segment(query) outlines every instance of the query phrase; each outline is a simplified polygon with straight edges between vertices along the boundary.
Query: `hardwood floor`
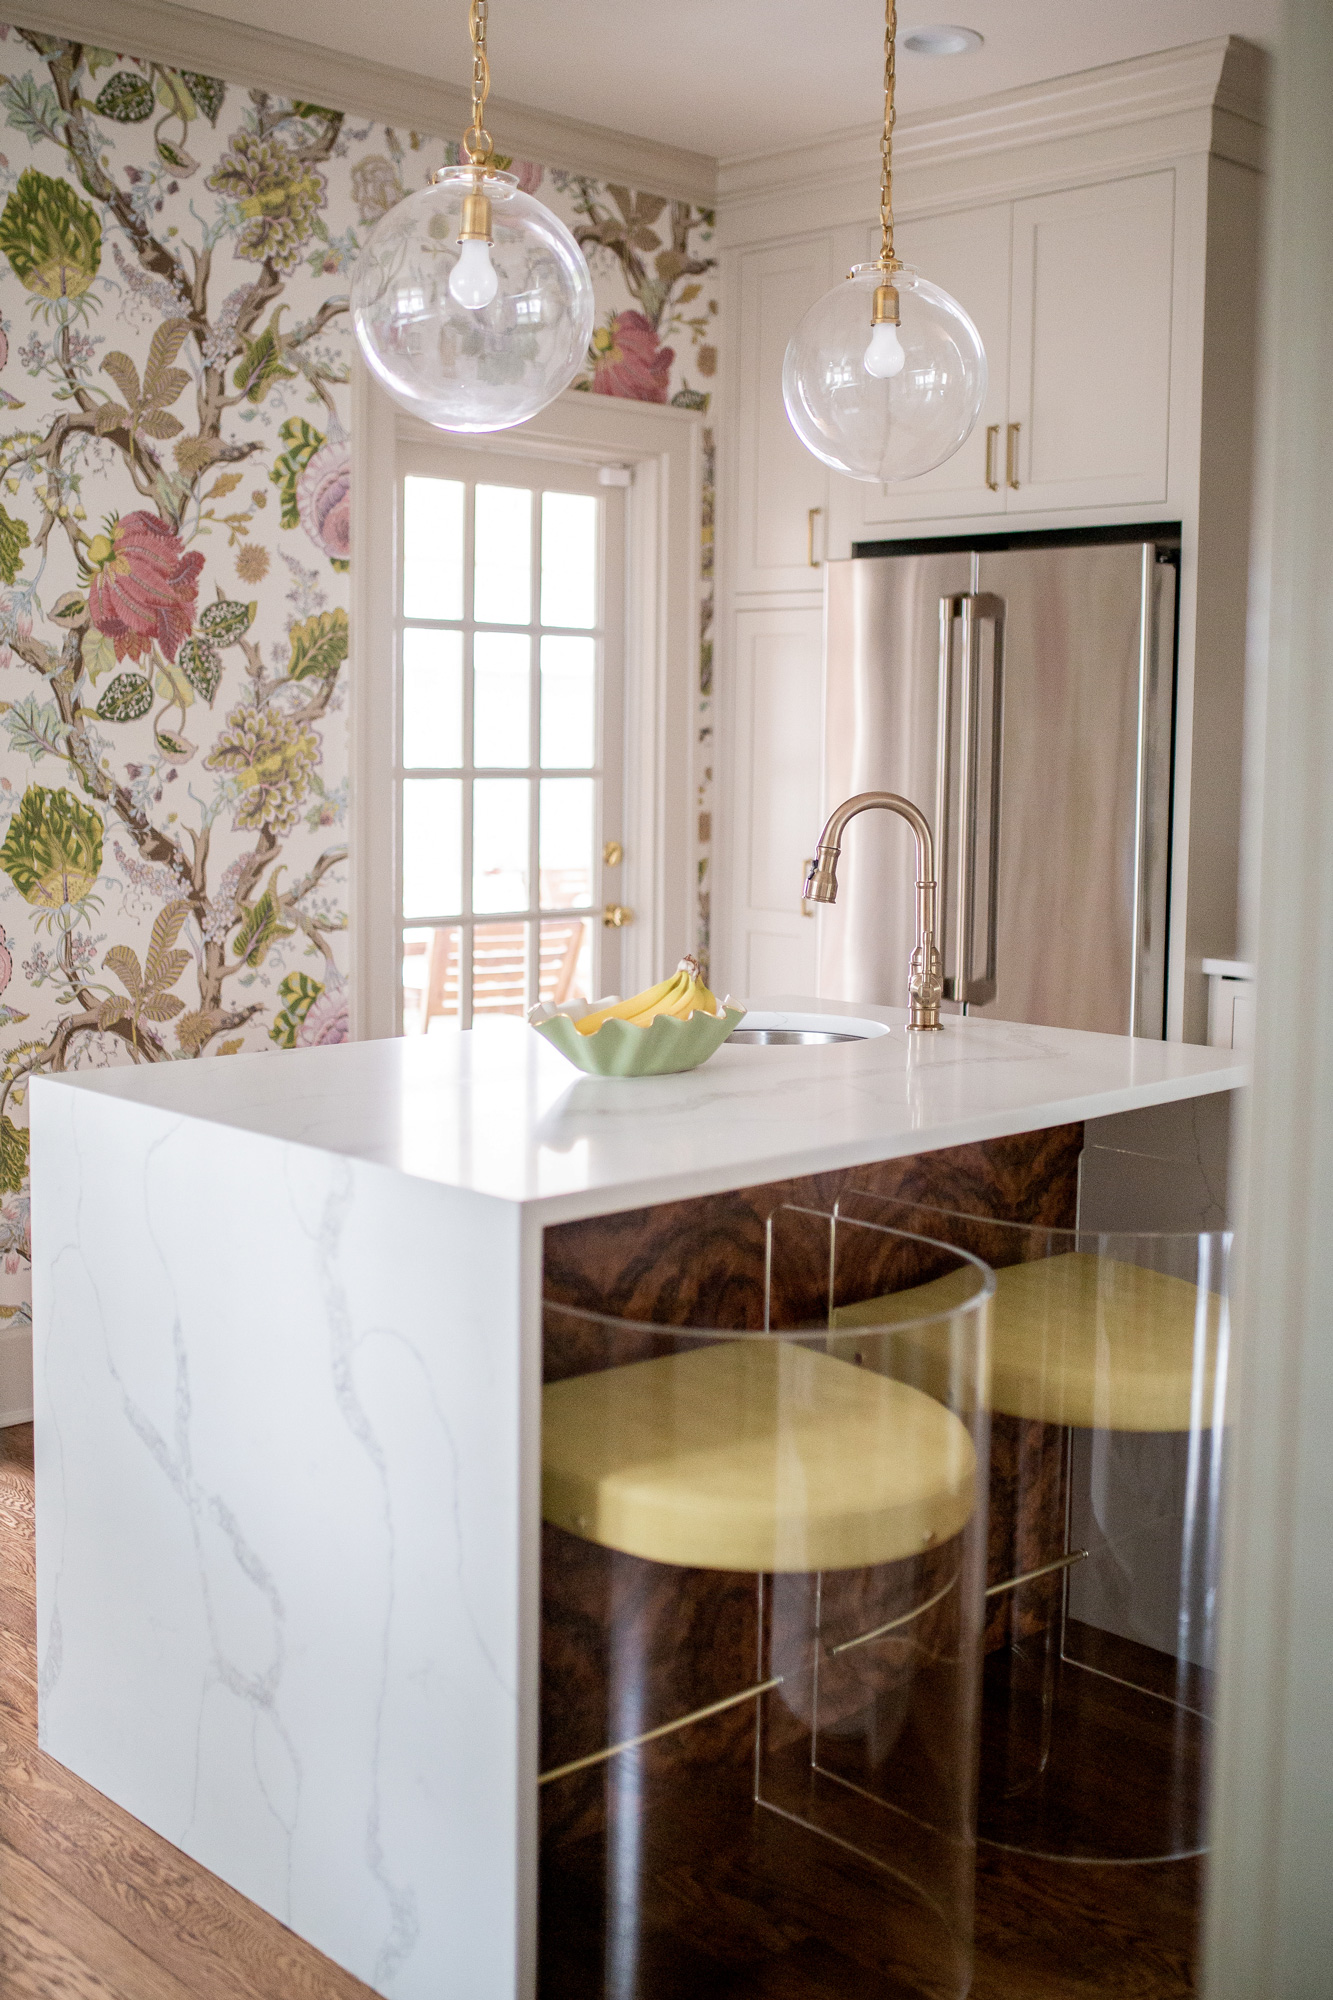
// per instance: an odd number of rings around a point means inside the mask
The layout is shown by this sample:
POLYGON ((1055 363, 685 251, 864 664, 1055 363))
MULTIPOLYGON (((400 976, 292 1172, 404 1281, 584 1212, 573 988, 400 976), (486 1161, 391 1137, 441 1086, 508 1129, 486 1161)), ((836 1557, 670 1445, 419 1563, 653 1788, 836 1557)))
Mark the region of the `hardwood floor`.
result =
MULTIPOLYGON (((277 1923, 36 1749, 32 1432, 28 1427, 0 1431, 0 1993, 4 2000, 371 2000, 370 1989, 340 1970, 277 1923)), ((1198 1864, 1186 1861, 1141 1868, 1053 1865, 982 1848, 978 1865, 976 2000, 1186 2000, 1193 1995, 1198 1864)), ((822 1993, 814 1911, 788 1914, 791 1947, 777 1982, 745 1987, 747 1994, 822 1993)), ((707 2000, 709 1985, 698 1910, 685 1894, 683 1909, 701 1955, 668 1970, 660 1990, 676 2000, 707 2000)))

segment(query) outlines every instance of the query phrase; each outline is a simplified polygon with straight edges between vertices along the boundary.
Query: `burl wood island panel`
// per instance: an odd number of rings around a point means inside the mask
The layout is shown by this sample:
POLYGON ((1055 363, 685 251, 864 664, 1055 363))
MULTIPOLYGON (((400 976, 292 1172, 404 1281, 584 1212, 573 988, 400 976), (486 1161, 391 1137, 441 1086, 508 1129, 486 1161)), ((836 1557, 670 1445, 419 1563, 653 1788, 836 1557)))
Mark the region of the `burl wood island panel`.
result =
MULTIPOLYGON (((879 1870, 849 1849, 830 1852, 815 1834, 754 1807, 757 1704, 751 1701, 688 1725, 607 1762, 557 1777, 542 1787, 540 1994, 569 2000, 626 1994, 661 2000, 697 1993, 783 1996, 784 2000, 859 1990, 891 1994, 895 1961, 906 1979, 917 1910, 885 1896, 879 1870), (791 1877, 810 1880, 810 1902, 799 1913, 789 1906, 791 1877), (616 1858, 631 1830, 637 1854, 630 1884, 616 1858)), ((885 1213, 895 1227, 929 1233, 929 1208, 1063 1229, 1076 1226, 1083 1126, 1070 1125, 558 1225, 545 1231, 544 1294, 548 1302, 670 1327, 763 1328, 767 1221, 792 1209, 826 1214, 855 1192, 904 1206, 885 1213)), ((558 1771, 617 1739, 617 1721, 632 1704, 639 1734, 708 1708, 754 1683, 763 1647, 763 1597, 752 1574, 672 1567, 611 1550, 545 1524, 542 1547, 541 1770, 558 1771)), ((1063 1435, 1050 1426, 991 1416, 987 1580, 1000 1581, 1061 1554, 1065 1523, 1063 1435)), ((890 1589, 924 1603, 940 1590, 957 1555, 936 1549, 887 1586, 881 1572, 845 1573, 822 1580, 826 1624, 832 1592, 855 1596, 858 1629, 869 1630, 904 1606, 872 1595, 890 1589)), ((771 1265, 771 1325, 817 1324, 827 1305, 827 1262, 819 1230, 811 1229, 809 1258, 787 1255, 771 1265)), ((547 1312, 543 1368, 549 1382, 598 1364, 576 1321, 547 1312)), ((986 1622, 987 1651, 1046 1621, 1049 1609, 1029 1590, 1016 1628, 1014 1598, 998 1597, 986 1622)), ((983 1235, 979 1250, 1006 1255, 1001 1239, 983 1235)), ((617 1344, 618 1361, 638 1358, 632 1339, 617 1344)))

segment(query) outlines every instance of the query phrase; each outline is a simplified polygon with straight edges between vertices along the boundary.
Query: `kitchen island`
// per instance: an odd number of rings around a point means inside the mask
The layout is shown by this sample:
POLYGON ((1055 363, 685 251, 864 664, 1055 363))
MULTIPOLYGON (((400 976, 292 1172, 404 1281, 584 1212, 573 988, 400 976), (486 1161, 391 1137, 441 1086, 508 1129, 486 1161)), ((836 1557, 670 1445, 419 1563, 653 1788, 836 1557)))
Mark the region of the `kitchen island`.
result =
POLYGON ((1232 1052, 971 1020, 909 1037, 894 1010, 776 1001, 888 1023, 878 1038, 818 1047, 726 1048, 692 1075, 623 1081, 581 1078, 518 1021, 496 1020, 471 1033, 37 1080, 32 1100, 41 1737, 47 1751, 392 2000, 528 2000, 536 1978, 541 1326, 544 1245, 563 1296, 603 1281, 625 1311, 623 1238, 608 1251, 606 1218, 678 1216, 655 1249, 636 1234, 635 1276, 687 1242, 713 1196, 739 1214, 836 1176, 926 1159, 934 1198, 948 1197, 954 1166, 1029 1209, 1050 1177, 1067 1212, 1083 1123, 1219 1105, 1246 1077, 1232 1052))

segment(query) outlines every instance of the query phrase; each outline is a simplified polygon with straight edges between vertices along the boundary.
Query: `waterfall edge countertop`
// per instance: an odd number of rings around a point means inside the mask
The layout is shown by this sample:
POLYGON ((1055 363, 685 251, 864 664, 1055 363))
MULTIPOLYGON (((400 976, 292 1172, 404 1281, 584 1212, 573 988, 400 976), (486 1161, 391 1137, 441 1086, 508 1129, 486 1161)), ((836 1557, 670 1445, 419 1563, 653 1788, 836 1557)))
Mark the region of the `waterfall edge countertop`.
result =
POLYGON ((40 1741, 44 1750, 389 2000, 531 2000, 537 1989, 542 1283, 545 1226, 1224 1093, 1246 1081, 1245 1064, 1228 1051, 969 1020, 909 1037, 896 1010, 778 1000, 768 1010, 877 1016, 890 1031, 856 1043, 724 1047, 698 1072, 649 1080, 582 1078, 520 1020, 496 1020, 471 1033, 37 1078, 31 1099, 40 1741))
POLYGON ((908 1034, 900 1010, 780 996, 755 1008, 875 1019, 889 1024, 889 1033, 862 1041, 806 1047, 723 1047, 704 1067, 676 1076, 624 1079, 582 1077, 515 1017, 484 1019, 472 1033, 370 1042, 185 1064, 150 1065, 38 1080, 35 1094, 70 1085, 155 1109, 366 1161, 424 1180, 538 1208, 545 1223, 963 1144, 1232 1089, 1248 1082, 1248 1065, 1234 1051, 971 1018, 949 1018, 940 1032, 908 1034))

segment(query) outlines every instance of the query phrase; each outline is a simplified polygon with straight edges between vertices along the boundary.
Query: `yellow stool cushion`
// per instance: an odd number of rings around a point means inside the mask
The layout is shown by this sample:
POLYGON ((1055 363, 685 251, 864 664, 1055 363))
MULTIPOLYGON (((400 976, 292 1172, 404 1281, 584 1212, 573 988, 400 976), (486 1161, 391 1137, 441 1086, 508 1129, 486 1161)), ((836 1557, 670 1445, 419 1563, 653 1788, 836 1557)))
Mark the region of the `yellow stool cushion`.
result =
POLYGON ((666 1564, 731 1571, 798 1572, 862 1567, 916 1554, 959 1533, 975 1508, 976 1457, 968 1430, 942 1403, 908 1385, 789 1341, 757 1339, 729 1341, 559 1381, 543 1390, 543 1512, 546 1520, 591 1542, 666 1564))
MULTIPOLYGON (((996 1412, 1056 1425, 1131 1431, 1186 1431, 1196 1419, 1206 1427, 1212 1423, 1217 1350, 1225 1302, 1188 1281, 1090 1253, 1072 1252, 998 1269, 992 1311, 990 1405, 996 1412)), ((967 1294, 967 1274, 954 1272, 932 1283, 837 1310, 833 1320, 838 1328, 883 1326, 943 1312, 967 1294)), ((917 1355, 917 1370, 903 1369, 936 1393, 944 1393, 946 1327, 929 1325, 890 1336, 895 1348, 909 1345, 917 1355)))

